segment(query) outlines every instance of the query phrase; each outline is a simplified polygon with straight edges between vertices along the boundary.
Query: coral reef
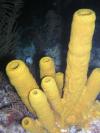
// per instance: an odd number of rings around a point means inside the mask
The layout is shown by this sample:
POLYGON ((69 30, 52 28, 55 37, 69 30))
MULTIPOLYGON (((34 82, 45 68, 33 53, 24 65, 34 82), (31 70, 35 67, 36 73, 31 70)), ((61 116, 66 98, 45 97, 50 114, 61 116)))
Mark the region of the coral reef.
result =
POLYGON ((65 77, 61 84, 58 84, 59 80, 56 76, 56 72, 54 66, 54 62, 52 58, 48 57, 43 57, 40 61, 40 71, 41 85, 42 91, 39 86, 36 82, 34 76, 30 72, 27 66, 23 61, 19 60, 14 60, 9 63, 6 68, 6 72, 12 85, 14 86, 17 92, 24 103, 29 110, 34 113, 35 112, 38 117, 34 120, 28 117, 26 120, 25 117, 22 121, 22 125, 24 128, 32 133, 38 132, 39 128, 43 132, 58 133, 63 132, 67 132, 66 128, 73 125, 78 125, 86 128, 89 122, 93 119, 100 119, 100 105, 99 101, 95 101, 96 97, 100 91, 100 68, 96 68, 88 78, 87 76, 91 50, 92 46, 92 40, 95 27, 95 18, 96 20, 95 12, 89 9, 80 9, 74 13, 71 30, 71 31, 68 54, 67 57, 67 66, 65 72, 65 77), (61 87, 64 82, 64 87, 61 92, 61 87), (60 92, 59 90, 60 87, 60 92))

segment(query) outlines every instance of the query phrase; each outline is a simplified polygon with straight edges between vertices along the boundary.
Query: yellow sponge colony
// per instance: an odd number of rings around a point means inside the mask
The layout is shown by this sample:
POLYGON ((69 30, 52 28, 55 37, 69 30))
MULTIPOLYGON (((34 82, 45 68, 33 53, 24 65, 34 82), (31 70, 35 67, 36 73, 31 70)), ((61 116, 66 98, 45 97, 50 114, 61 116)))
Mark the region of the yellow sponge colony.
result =
POLYGON ((15 87, 20 97, 27 107, 32 113, 34 109, 37 116, 37 120, 32 120, 31 118, 27 117, 22 120, 22 126, 28 131, 32 133, 61 133, 62 129, 68 126, 73 125, 85 126, 91 118, 100 118, 100 102, 96 101, 96 97, 100 91, 100 68, 96 68, 89 77, 87 77, 88 67, 89 66, 90 54, 92 46, 92 41, 95 25, 95 18, 96 20, 95 12, 89 9, 80 9, 74 13, 71 29, 71 34, 70 38, 68 54, 67 59, 67 66, 65 72, 65 80, 63 72, 56 72, 54 62, 52 58, 48 57, 44 57, 40 60, 39 64, 40 70, 41 86, 43 90, 40 90, 34 78, 25 64, 20 60, 14 60, 9 63, 6 68, 6 72, 12 85, 15 87))

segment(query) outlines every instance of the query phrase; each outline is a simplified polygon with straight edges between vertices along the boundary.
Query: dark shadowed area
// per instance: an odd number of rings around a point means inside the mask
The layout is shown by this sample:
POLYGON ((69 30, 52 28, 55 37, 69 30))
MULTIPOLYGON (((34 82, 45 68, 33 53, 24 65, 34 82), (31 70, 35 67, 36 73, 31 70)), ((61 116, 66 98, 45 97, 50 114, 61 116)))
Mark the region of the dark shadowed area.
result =
MULTIPOLYGON (((30 0, 30 2, 26 0, 25 3, 19 25, 20 25, 21 29, 20 32, 23 37, 21 37, 21 39, 17 45, 17 46, 22 46, 22 50, 23 49, 23 45, 31 47, 33 46, 34 51, 32 55, 28 55, 33 57, 32 58, 34 63, 35 60, 35 62, 39 60, 42 56, 47 55, 48 55, 54 58, 56 65, 57 72, 59 70, 60 70, 64 71, 65 67, 65 60, 70 34, 70 29, 72 18, 73 13, 78 9, 81 8, 89 8, 95 11, 96 13, 97 18, 96 23, 96 27, 93 40, 93 48, 91 57, 90 68, 90 72, 93 68, 97 67, 100 67, 100 54, 99 56, 100 51, 100 47, 99 43, 100 41, 99 37, 100 25, 100 10, 99 5, 100 7, 100 3, 99 1, 91 0, 75 0, 77 1, 69 0, 51 0, 53 1, 47 0, 49 1, 43 0, 45 1, 37 0, 33 0, 35 1, 30 0)), ((20 48, 18 47, 18 51, 20 51, 20 48)), ((26 57, 24 55, 24 59, 24 61, 26 57)), ((18 54, 22 57, 23 55, 21 54, 22 55, 18 54)), ((26 56, 28 56, 27 53, 26 56)))

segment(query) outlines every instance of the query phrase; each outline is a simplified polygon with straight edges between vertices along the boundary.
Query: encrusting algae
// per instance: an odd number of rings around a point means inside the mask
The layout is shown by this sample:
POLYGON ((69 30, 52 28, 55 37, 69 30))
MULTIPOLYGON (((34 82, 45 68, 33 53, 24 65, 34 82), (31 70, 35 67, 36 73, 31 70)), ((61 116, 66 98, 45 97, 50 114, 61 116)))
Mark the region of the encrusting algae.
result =
POLYGON ((64 78, 64 74, 61 72, 56 73, 53 59, 49 57, 44 57, 40 60, 39 67, 40 65, 40 70, 41 86, 43 90, 39 89, 39 87, 36 82, 34 78, 31 74, 28 68, 23 61, 19 60, 14 60, 9 63, 6 68, 6 72, 12 85, 14 86, 17 92, 26 106, 31 112, 35 112, 37 116, 37 120, 32 120, 31 118, 27 117, 22 120, 22 126, 31 133, 43 133, 47 132, 52 133, 60 133, 62 128, 65 128, 71 125, 76 125, 85 126, 90 119, 95 118, 100 118, 100 105, 99 101, 95 101, 97 95, 100 91, 100 68, 96 68, 92 73, 89 78, 87 76, 91 50, 92 46, 92 40, 95 27, 95 21, 96 19, 95 12, 89 9, 80 9, 74 13, 71 29, 71 31, 67 61, 67 67, 65 73, 65 80, 64 78))

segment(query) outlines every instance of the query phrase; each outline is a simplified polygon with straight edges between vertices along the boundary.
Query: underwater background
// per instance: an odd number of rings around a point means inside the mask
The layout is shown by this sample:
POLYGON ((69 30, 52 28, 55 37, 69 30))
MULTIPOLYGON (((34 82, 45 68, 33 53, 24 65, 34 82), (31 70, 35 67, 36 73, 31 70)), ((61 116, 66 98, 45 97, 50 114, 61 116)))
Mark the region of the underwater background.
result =
MULTIPOLYGON (((27 1, 29 0, 1 0, 0 3, 0 133, 24 133, 25 131, 20 124, 20 120, 25 116, 29 116, 34 118, 33 114, 30 113, 22 102, 12 86, 10 84, 5 74, 5 68, 8 62, 15 58, 23 60, 28 66, 30 70, 38 82, 40 84, 39 77, 39 67, 38 63, 41 57, 48 55, 54 59, 56 67, 56 71, 60 71, 64 72, 66 65, 66 49, 68 49, 67 45, 69 41, 70 34, 70 30, 72 18, 73 13, 78 9, 83 8, 89 8, 95 11, 97 17, 96 22, 96 26, 94 35, 93 40, 93 48, 91 53, 91 57, 89 69, 89 74, 95 68, 100 67, 100 39, 99 35, 100 29, 100 2, 95 0, 75 0, 77 1, 71 0, 33 0, 27 1)), ((96 122, 92 123, 95 129, 93 133, 100 133, 100 121, 96 122)), ((79 131, 73 126, 70 130, 70 132, 76 133, 79 131)), ((97 99, 100 100, 100 96, 98 94, 97 99)), ((92 128, 90 132, 92 133, 92 128)))

